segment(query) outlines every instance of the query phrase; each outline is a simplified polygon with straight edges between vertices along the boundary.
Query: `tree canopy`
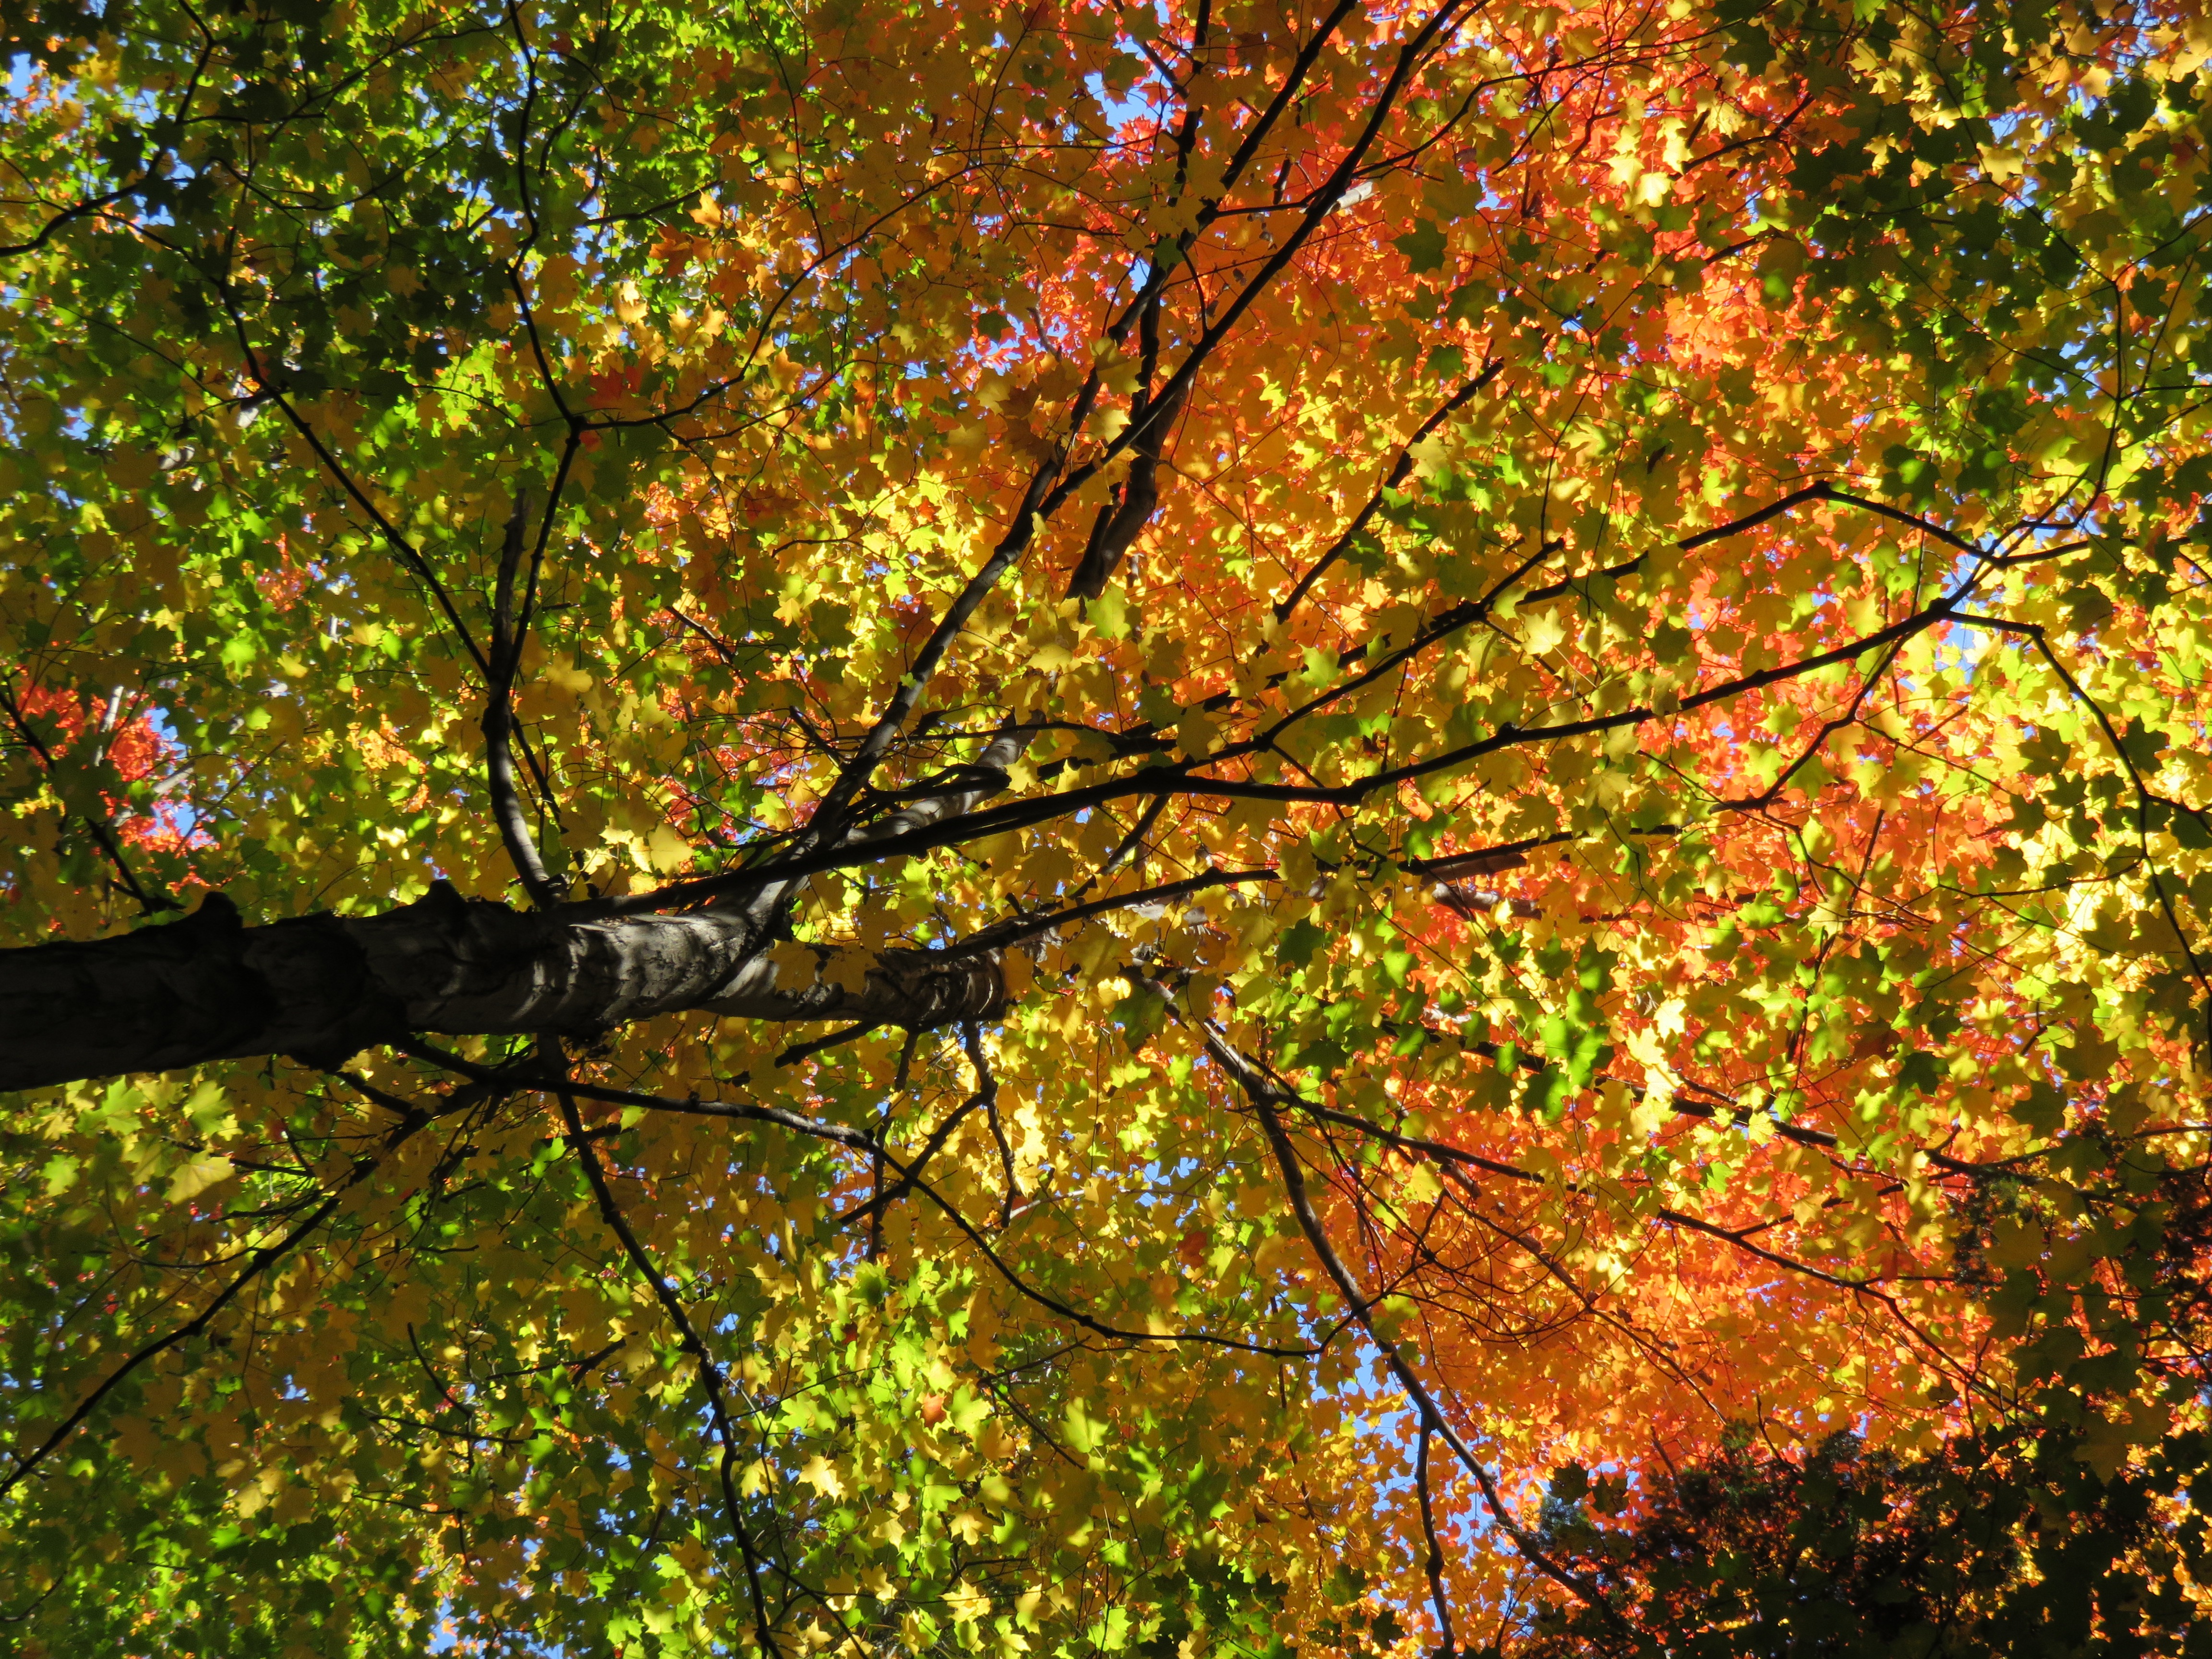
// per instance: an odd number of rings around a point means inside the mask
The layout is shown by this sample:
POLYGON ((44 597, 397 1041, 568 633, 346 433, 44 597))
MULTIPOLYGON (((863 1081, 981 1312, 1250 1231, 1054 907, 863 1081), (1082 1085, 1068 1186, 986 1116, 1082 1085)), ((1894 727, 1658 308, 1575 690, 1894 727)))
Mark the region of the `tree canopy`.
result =
POLYGON ((0 0, 0 693, 9 944, 0 954, 0 1618, 24 1653, 477 1654, 2200 1652, 2212 957, 2207 90, 2212 19, 2188 0, 1482 3, 535 0, 0 0))

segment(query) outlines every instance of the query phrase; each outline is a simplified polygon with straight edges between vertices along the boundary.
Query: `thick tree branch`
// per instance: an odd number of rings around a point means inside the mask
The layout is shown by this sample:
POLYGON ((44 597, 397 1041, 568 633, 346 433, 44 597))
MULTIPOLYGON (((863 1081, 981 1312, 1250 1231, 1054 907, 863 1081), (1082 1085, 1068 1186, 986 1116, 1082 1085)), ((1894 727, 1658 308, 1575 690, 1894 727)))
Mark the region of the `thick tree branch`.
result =
POLYGON ((591 916, 580 906, 532 915, 468 900, 441 883, 424 901, 370 918, 319 915, 247 928, 229 901, 213 894, 191 918, 106 940, 59 943, 0 952, 0 1089, 19 1089, 126 1072, 161 1071, 227 1058, 289 1054, 327 1068, 362 1048, 425 1033, 592 1036, 633 1020, 690 1010, 786 1022, 860 1020, 925 1030, 1000 1015, 1006 990, 996 950, 939 961, 939 953, 902 949, 878 955, 859 985, 821 978, 827 946, 797 973, 755 951, 756 931, 740 914, 714 909, 644 917, 591 916))
POLYGON ((524 548, 528 511, 528 491, 519 488, 505 532, 496 581, 487 700, 480 726, 485 743, 488 783, 494 814, 503 843, 527 894, 540 908, 550 908, 562 897, 559 885, 549 876, 526 821, 514 778, 510 741, 513 731, 512 693, 526 639, 526 619, 518 626, 516 583, 524 548))

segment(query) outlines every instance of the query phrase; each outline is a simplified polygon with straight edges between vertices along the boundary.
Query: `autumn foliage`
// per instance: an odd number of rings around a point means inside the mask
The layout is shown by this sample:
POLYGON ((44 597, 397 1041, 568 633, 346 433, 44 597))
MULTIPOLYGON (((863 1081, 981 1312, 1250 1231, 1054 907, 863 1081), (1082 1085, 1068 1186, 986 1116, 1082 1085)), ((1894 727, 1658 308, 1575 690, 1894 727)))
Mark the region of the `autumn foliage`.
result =
POLYGON ((530 6, 258 0, 224 11, 11 1, 0 204, 0 659, 10 945, 0 971, 8 1196, 0 1206, 0 1609, 26 1652, 1796 1652, 1873 1632, 1913 1651, 2182 1650, 2202 1601, 2208 1035, 2212 879, 2205 100, 2212 21, 2191 4, 1371 4, 530 6), (673 991, 532 1024, 514 997, 677 917, 714 970, 673 991), (59 1060, 54 998, 143 1011, 155 979, 186 1065, 59 1060), (359 1001, 343 1052, 257 1051, 239 1033, 303 996, 359 1001), (332 978, 274 983, 252 952, 312 938, 332 978))

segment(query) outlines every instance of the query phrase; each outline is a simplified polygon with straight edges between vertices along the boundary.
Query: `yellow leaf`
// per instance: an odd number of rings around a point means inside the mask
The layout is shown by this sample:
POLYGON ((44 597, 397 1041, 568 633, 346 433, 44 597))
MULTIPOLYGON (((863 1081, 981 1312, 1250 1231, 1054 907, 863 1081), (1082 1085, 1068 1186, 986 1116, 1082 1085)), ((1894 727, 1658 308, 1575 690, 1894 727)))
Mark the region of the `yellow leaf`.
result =
POLYGON ((185 1202, 234 1175, 235 1168, 227 1158, 209 1155, 195 1158, 177 1170, 172 1178, 167 1192, 167 1200, 172 1203, 185 1202))
POLYGON ((872 952, 847 949, 835 951, 822 969, 822 978, 849 994, 857 994, 865 990, 867 976, 876 960, 872 952))
POLYGON ((1432 1203, 1442 1193, 1442 1182, 1433 1167, 1425 1161, 1416 1164, 1401 1178, 1401 1189, 1404 1202, 1412 1206, 1424 1206, 1432 1203))
POLYGON ((579 667, 569 664, 556 662, 547 665, 542 672, 541 677, 546 684, 571 696, 580 696, 593 684, 593 676, 579 667))
POLYGON ((814 983, 817 976, 818 958, 816 953, 805 944, 793 940, 786 940, 780 943, 767 953, 767 958, 776 970, 776 983, 780 988, 801 989, 814 983))
POLYGON ((1531 654, 1542 656, 1556 649, 1565 641, 1565 623, 1554 611, 1547 609, 1533 614, 1527 620, 1524 629, 1524 643, 1531 654))
POLYGON ((672 873, 687 866, 690 861, 692 850, 689 843, 666 824, 656 826, 645 845, 645 857, 656 871, 663 874, 672 873))
POLYGON ((1077 1452, 1086 1455, 1094 1450, 1106 1437, 1109 1425, 1091 1413, 1086 1401, 1078 1398, 1067 1408, 1064 1419, 1068 1443, 1077 1452))
POLYGON ((991 1602, 985 1595, 963 1582, 945 1596, 945 1605, 956 1625, 975 1623, 990 1611, 991 1602))

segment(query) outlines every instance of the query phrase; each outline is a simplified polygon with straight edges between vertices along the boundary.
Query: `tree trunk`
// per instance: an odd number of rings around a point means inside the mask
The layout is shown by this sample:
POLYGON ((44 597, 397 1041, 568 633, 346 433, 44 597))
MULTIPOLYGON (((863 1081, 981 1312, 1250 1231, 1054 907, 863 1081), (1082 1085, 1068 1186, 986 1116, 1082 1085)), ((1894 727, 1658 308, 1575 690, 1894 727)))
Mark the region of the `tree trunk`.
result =
MULTIPOLYGON (((0 1090, 18 1090, 126 1073, 161 1071, 225 1059, 283 1054, 331 1066, 363 1048, 416 1034, 595 1036, 628 1022, 690 1009, 781 1022, 846 1020, 922 1030, 1000 1014, 1006 1003, 1000 951, 978 949, 956 957, 905 948, 881 952, 857 990, 823 981, 783 982, 763 950, 801 885, 802 879, 766 882, 739 903, 663 915, 606 916, 585 905, 529 914, 465 898, 442 881, 421 902, 369 919, 319 915, 249 928, 229 900, 212 894, 191 918, 106 940, 0 951, 0 1090)), ((828 831, 835 844, 860 847, 965 813, 999 792, 1035 732, 1017 727, 997 734, 954 782, 867 826, 828 831)))
POLYGON ((826 982, 779 983, 777 965, 760 952, 758 924, 730 909, 616 918, 525 912, 464 898, 441 882, 421 902, 371 918, 319 916, 247 927, 230 902, 213 894, 190 919, 109 939, 0 951, 0 1089, 22 1089, 125 1073, 167 1070, 228 1058, 284 1054, 328 1066, 365 1047, 416 1034, 592 1036, 628 1022, 687 1009, 786 1021, 841 1019, 926 1029, 1002 1012, 1005 984, 996 950, 942 959, 929 951, 884 951, 856 990, 826 982))

